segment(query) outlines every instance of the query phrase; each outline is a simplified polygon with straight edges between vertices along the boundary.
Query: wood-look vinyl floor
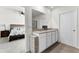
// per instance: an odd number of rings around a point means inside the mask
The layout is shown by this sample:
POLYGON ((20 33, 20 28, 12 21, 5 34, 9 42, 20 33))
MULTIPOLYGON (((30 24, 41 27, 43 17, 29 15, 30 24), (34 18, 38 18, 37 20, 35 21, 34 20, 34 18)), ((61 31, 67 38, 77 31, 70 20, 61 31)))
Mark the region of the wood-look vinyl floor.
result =
POLYGON ((79 49, 72 47, 61 43, 57 43, 55 44, 44 51, 43 53, 79 53, 79 49))

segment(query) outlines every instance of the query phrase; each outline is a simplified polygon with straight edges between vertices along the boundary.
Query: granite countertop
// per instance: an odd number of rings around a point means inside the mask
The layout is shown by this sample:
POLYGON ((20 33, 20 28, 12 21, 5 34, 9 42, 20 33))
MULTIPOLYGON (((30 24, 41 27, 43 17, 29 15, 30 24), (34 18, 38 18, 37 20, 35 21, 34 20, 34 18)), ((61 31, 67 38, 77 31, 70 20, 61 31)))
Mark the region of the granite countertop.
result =
POLYGON ((41 29, 33 30, 33 33, 39 33, 37 34, 48 32, 53 31, 57 31, 59 29, 53 28, 55 29, 49 28, 47 30, 41 29))

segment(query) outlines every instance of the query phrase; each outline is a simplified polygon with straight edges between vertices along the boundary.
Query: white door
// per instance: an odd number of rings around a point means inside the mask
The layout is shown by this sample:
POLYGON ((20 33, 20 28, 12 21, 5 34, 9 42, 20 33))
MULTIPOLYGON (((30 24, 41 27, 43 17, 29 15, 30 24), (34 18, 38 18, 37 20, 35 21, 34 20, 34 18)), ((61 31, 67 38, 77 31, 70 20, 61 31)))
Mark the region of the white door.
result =
POLYGON ((66 44, 72 46, 76 47, 77 45, 77 10, 74 10, 70 11, 60 14, 60 38, 61 42, 66 44))

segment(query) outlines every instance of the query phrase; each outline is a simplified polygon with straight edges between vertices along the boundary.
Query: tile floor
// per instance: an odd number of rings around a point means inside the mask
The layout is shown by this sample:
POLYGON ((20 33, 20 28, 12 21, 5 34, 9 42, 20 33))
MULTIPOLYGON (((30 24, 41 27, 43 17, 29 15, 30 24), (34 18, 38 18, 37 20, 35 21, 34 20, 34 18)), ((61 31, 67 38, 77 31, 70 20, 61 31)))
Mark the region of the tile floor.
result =
POLYGON ((57 43, 55 44, 43 52, 44 53, 79 53, 79 49, 72 47, 61 43, 57 43))

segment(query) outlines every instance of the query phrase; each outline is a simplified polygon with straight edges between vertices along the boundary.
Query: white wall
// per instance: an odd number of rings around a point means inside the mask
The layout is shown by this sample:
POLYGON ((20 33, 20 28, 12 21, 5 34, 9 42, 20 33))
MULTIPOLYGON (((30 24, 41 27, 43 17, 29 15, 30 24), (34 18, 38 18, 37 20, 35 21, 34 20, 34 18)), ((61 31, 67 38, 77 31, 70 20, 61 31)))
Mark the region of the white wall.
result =
POLYGON ((35 17, 33 17, 33 21, 34 19, 37 20, 38 25, 37 26, 38 29, 41 29, 42 27, 42 25, 47 25, 49 29, 50 27, 51 29, 51 11, 49 9, 45 8, 44 7, 45 12, 44 10, 45 13, 38 15, 35 17))
POLYGON ((73 7, 69 6, 68 7, 66 6, 63 7, 63 6, 59 7, 58 7, 52 10, 52 25, 51 23, 53 29, 54 28, 59 28, 59 14, 64 13, 62 12, 67 12, 67 11, 76 9, 78 7, 75 7, 71 6, 73 7))
POLYGON ((30 50, 30 38, 32 34, 32 11, 31 7, 25 7, 25 12, 26 10, 25 15, 25 24, 26 28, 25 26, 26 30, 26 52, 29 52, 30 50))
POLYGON ((32 6, 32 9, 39 11, 39 12, 46 13, 45 8, 42 6, 32 6))
POLYGON ((25 22, 25 16, 22 15, 17 12, 19 11, 15 11, 10 9, 0 7, 0 24, 5 24, 3 23, 8 24, 24 24, 25 22))
MULTIPOLYGON (((19 6, 20 9, 19 10, 15 8, 18 8, 16 7, 11 8, 13 7, 0 7, 0 25, 0 30, 4 30, 3 29, 1 26, 2 25, 4 25, 5 23, 7 30, 10 26, 10 24, 25 24, 25 16, 20 14, 19 12, 21 8, 21 12, 23 7, 20 8, 19 6)), ((23 11, 24 13, 24 8, 23 11)))

